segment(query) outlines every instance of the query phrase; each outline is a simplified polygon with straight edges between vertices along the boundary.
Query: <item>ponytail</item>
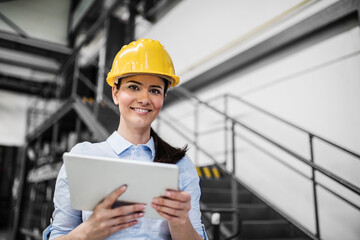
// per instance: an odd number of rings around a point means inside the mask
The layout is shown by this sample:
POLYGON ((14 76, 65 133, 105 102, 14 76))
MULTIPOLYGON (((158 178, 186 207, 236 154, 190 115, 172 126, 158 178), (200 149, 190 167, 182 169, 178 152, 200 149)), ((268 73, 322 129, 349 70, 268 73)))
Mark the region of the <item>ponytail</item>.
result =
POLYGON ((170 145, 158 136, 155 131, 151 128, 150 134, 153 138, 155 147, 155 152, 156 150, 154 162, 158 162, 175 164, 184 157, 187 151, 187 145, 186 145, 182 148, 176 148, 170 145))

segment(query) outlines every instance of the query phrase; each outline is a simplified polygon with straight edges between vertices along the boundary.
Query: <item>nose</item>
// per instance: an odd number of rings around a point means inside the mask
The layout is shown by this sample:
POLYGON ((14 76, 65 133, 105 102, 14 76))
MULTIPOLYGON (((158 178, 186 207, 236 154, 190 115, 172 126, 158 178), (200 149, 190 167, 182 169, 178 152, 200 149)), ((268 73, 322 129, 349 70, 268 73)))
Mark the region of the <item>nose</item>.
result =
POLYGON ((138 102, 143 105, 149 105, 150 103, 149 94, 148 96, 148 91, 144 89, 145 90, 140 91, 137 99, 138 102))

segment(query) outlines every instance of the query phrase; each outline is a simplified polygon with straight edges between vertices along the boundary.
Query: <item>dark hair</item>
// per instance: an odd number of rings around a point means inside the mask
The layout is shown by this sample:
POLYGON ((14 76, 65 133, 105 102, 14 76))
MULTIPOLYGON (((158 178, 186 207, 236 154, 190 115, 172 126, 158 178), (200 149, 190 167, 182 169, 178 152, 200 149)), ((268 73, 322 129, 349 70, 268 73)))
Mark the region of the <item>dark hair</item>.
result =
POLYGON ((151 127, 150 134, 153 138, 155 147, 155 152, 156 150, 154 162, 158 162, 175 164, 184 157, 187 151, 187 145, 186 145, 182 148, 176 148, 172 146, 166 142, 156 134, 156 133, 151 127))

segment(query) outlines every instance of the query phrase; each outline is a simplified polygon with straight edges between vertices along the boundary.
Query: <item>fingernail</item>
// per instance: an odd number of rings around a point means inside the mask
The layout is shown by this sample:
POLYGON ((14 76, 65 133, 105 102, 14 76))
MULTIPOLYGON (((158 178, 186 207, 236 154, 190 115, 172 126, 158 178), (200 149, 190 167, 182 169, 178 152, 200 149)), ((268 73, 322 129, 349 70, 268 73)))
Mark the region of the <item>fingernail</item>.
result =
POLYGON ((127 186, 126 184, 121 187, 122 190, 126 190, 127 186))
POLYGON ((152 202, 155 204, 159 203, 158 202, 158 199, 154 199, 152 202))
POLYGON ((143 217, 144 215, 144 213, 140 213, 139 212, 138 217, 143 217))
POLYGON ((165 195, 166 197, 170 197, 171 196, 171 192, 167 191, 166 190, 165 195))

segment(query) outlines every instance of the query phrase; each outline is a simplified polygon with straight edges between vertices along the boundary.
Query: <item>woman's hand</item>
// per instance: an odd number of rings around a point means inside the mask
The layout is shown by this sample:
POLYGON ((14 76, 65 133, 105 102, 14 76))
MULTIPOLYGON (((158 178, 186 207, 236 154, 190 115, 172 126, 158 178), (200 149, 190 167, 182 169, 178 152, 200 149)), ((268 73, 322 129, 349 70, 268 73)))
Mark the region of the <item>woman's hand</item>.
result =
POLYGON ((112 207, 120 195, 121 196, 126 190, 126 186, 122 186, 107 196, 95 209, 93 213, 89 218, 89 219, 79 226, 80 229, 75 229, 77 233, 81 233, 82 239, 89 239, 93 240, 104 239, 108 237, 114 233, 127 228, 133 226, 139 222, 135 220, 144 216, 143 210, 145 209, 145 204, 137 204, 122 206, 116 208, 112 208, 112 207))
POLYGON ((152 207, 158 212, 160 216, 164 217, 169 223, 169 225, 174 226, 184 225, 189 222, 189 217, 188 213, 191 208, 191 197, 189 193, 182 191, 169 191, 169 190, 165 192, 165 197, 154 198, 152 202, 152 207))

